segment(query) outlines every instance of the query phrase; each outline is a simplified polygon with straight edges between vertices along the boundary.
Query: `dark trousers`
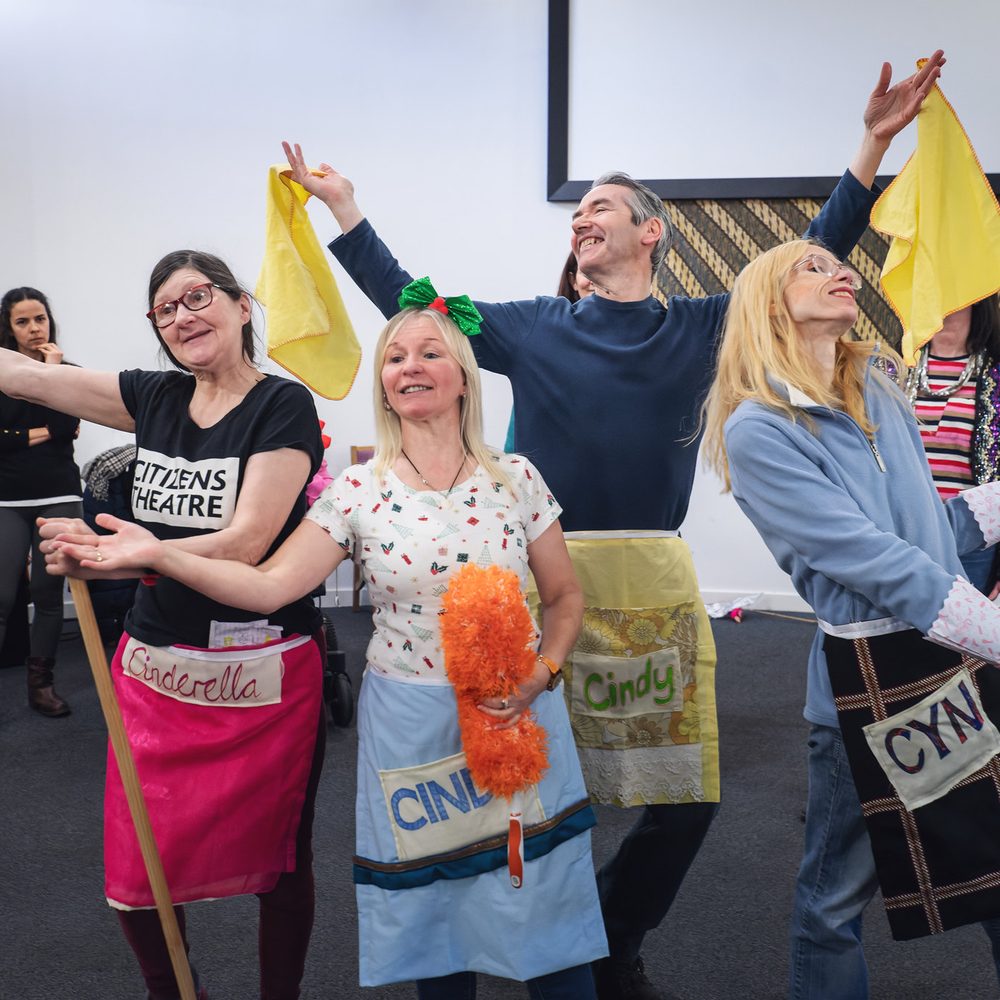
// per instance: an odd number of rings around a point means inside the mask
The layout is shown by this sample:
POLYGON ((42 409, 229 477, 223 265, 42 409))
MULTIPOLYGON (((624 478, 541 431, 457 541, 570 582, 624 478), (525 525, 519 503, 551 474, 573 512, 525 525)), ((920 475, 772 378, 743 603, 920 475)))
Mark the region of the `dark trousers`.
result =
MULTIPOLYGON (((312 835, 315 801, 326 745, 325 713, 321 712, 317 737, 296 844, 296 866, 294 871, 281 874, 273 891, 259 894, 259 957, 262 1000, 297 1000, 314 919, 315 897, 312 863, 312 835)), ((116 911, 123 931, 138 960, 151 1000, 176 1000, 180 996, 156 909, 116 911)), ((174 908, 186 950, 188 949, 183 907, 174 908)))
POLYGON ((45 569, 45 556, 37 550, 41 540, 35 522, 35 517, 81 517, 82 507, 79 501, 66 502, 22 507, 0 507, 0 624, 0 646, 4 639, 8 617, 16 602, 18 587, 31 552, 30 596, 34 606, 34 616, 31 628, 30 652, 33 657, 55 658, 63 623, 63 597, 65 586, 65 578, 48 574, 45 569))
MULTIPOLYGON (((530 1000, 594 1000, 596 994, 590 965, 586 964, 565 969, 526 981, 530 1000)), ((469 972, 462 972, 446 976, 416 981, 417 1000, 476 1000, 476 974, 469 972)))
POLYGON ((645 933, 659 925, 669 909, 719 807, 718 803, 697 803, 649 805, 641 807, 638 819, 623 841, 617 853, 599 871, 597 879, 610 954, 613 959, 632 962, 638 957, 645 933))

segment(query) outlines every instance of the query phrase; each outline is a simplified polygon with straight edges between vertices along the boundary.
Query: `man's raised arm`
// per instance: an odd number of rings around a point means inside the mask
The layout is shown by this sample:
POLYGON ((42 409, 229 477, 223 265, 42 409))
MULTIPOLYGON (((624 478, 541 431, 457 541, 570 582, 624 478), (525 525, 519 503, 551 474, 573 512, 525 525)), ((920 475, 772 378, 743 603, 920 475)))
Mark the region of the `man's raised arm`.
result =
POLYGON ((329 245, 331 250, 357 285, 387 319, 399 312, 398 297, 401 289, 413 279, 399 264, 368 223, 356 202, 353 183, 326 163, 321 163, 318 170, 313 171, 306 164, 299 145, 283 142, 282 146, 292 170, 292 178, 312 195, 327 205, 344 234, 329 245))
MULTIPOLYGON (((356 203, 353 183, 324 162, 314 172, 306 165, 300 146, 282 142, 291 169, 293 179, 329 207, 343 233, 328 246, 330 250, 353 281, 388 320, 399 311, 398 299, 401 290, 414 279, 399 263, 379 237, 356 203)), ((489 303, 476 300, 476 305, 484 319, 482 330, 487 335, 472 337, 471 343, 479 365, 488 370, 506 374, 516 345, 536 320, 539 300, 489 303)), ((442 282, 436 286, 446 295, 455 292, 442 282)))

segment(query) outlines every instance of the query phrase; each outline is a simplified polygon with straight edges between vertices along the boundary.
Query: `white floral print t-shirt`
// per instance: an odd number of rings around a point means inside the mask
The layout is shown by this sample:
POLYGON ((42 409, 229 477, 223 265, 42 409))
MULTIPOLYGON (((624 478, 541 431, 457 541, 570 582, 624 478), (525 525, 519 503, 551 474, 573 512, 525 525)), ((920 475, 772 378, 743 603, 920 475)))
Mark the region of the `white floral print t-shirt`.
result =
POLYGON ((561 511, 535 467, 520 455, 500 455, 498 460, 514 489, 515 495, 480 468, 448 495, 432 490, 414 490, 389 471, 383 481, 376 480, 372 464, 351 466, 328 485, 307 514, 360 563, 374 609, 374 635, 367 651, 371 667, 388 676, 423 683, 448 683, 439 638, 438 617, 451 574, 471 562, 481 566, 500 565, 517 573, 523 589, 528 577, 527 547, 557 520, 561 511))

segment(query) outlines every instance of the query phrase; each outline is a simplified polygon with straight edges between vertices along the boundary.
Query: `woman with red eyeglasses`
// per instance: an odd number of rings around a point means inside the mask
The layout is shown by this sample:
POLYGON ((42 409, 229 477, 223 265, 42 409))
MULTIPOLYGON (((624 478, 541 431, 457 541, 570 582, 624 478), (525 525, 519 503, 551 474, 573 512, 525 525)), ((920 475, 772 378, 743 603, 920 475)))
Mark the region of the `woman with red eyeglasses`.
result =
MULTIPOLYGON (((260 899, 261 996, 270 1000, 297 998, 312 925, 314 905, 311 842, 313 806, 324 750, 321 657, 313 636, 321 628, 318 613, 307 596, 280 608, 265 619, 206 598, 171 579, 144 577, 111 668, 173 898, 178 903, 254 892, 260 899)), ((132 496, 132 517, 168 544, 185 551, 257 564, 282 543, 305 514, 305 487, 320 465, 323 448, 311 393, 296 382, 262 373, 256 366, 251 298, 221 260, 209 254, 180 250, 161 259, 150 276, 148 318, 173 371, 102 372, 44 364, 11 351, 0 352, 0 391, 136 435, 137 455, 132 496)), ((125 803, 116 766, 109 767, 105 809, 106 894, 139 961, 150 999, 166 1000, 179 994, 125 803)), ((63 553, 48 552, 49 572, 86 578, 90 574, 63 553)), ((44 539, 68 530, 91 533, 82 521, 56 518, 41 526, 44 539)))

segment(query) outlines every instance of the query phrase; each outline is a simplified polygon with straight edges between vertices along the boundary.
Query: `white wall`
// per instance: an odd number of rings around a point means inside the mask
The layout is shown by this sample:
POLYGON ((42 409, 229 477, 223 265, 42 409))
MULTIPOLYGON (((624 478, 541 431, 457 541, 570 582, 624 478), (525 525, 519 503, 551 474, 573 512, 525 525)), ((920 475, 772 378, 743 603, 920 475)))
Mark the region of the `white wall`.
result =
MULTIPOLYGON (((889 61, 900 78, 914 72, 916 58, 943 47, 949 59, 942 87, 964 121, 987 172, 1000 172, 1000 130, 996 130, 995 92, 987 71, 995 63, 1000 4, 993 0, 844 0, 831 4, 783 0, 714 0, 697 4, 680 0, 626 0, 614 9, 629 12, 642 27, 630 37, 623 28, 608 32, 608 0, 571 0, 571 178, 585 178, 609 169, 609 157, 637 177, 678 178, 802 176, 836 176, 844 170, 847 154, 860 138, 860 114, 884 61, 889 61), (607 81, 629 79, 646 100, 622 102, 619 89, 607 81), (644 54, 639 46, 652 33, 656 50, 644 54)), ((885 157, 885 173, 896 173, 912 149, 912 142, 899 142, 885 157)))
MULTIPOLYGON (((251 287, 261 262, 265 169, 281 158, 280 139, 299 140, 311 161, 327 160, 356 182, 359 202, 404 264, 448 292, 469 291, 484 299, 527 297, 552 290, 568 244, 571 207, 545 202, 547 13, 544 0, 368 0, 303 0, 285 7, 257 0, 31 0, 0 0, 0 130, 6 146, 0 165, 4 237, 0 244, 0 284, 34 284, 50 295, 69 359, 106 370, 155 364, 155 341, 143 317, 149 269, 163 253, 186 245, 218 252, 251 287)), ((603 131, 621 108, 636 107, 671 150, 696 139, 671 131, 670 94, 698 104, 678 59, 719 65, 740 33, 720 33, 703 52, 701 30, 679 40, 684 4, 651 4, 663 37, 624 23, 624 14, 652 0, 621 0, 613 6, 586 1, 574 37, 575 83, 588 82, 585 97, 574 96, 573 157, 644 173, 603 131), (660 68, 652 91, 632 75, 641 64, 660 68), (636 52, 635 58, 613 65, 612 48, 636 52)), ((757 114, 780 163, 834 124, 856 138, 862 102, 877 72, 869 53, 899 49, 872 36, 869 6, 805 7, 783 2, 785 51, 802 53, 794 59, 758 59, 761 87, 750 80, 729 97, 741 115, 757 114), (785 117, 784 93, 824 79, 831 91, 809 92, 807 116, 773 129, 785 117), (860 38, 865 67, 848 73, 860 38)), ((700 477, 686 528, 704 588, 712 596, 765 590, 775 606, 799 606, 750 526, 712 478, 700 477)), ((354 391, 343 403, 317 402, 334 441, 328 457, 334 470, 346 464, 349 445, 372 441, 370 358, 366 356, 354 391)), ((893 0, 904 19, 922 18, 918 49, 929 50, 942 35, 995 38, 975 9, 998 19, 996 3, 913 4, 893 0)), ((511 395, 504 379, 487 375, 487 431, 491 441, 503 441, 511 395)), ((382 318, 345 278, 340 286, 363 344, 371 345, 382 318)), ((77 446, 81 462, 120 438, 106 430, 87 426, 77 446)), ((947 71, 963 94, 987 76, 982 67, 954 62, 947 71)), ((744 145, 726 147, 726 174, 745 175, 744 145)), ((313 214, 321 240, 337 234, 323 207, 313 214)), ((746 5, 731 1, 710 5, 721 22, 746 5)), ((995 87, 981 99, 993 116, 995 87)), ((899 54, 904 64, 917 53, 910 45, 899 54)), ((878 31, 890 31, 892 20, 879 17, 878 31)), ((976 137, 965 103, 958 108, 976 137)))

